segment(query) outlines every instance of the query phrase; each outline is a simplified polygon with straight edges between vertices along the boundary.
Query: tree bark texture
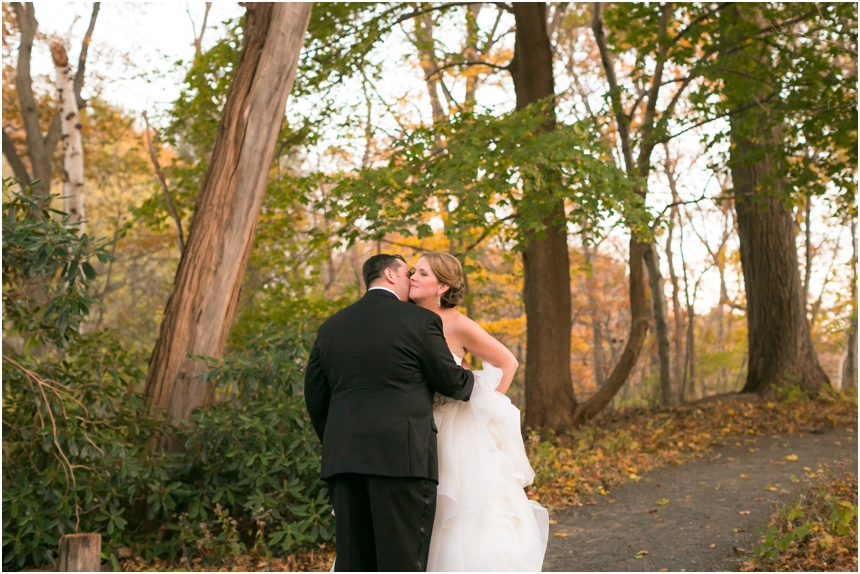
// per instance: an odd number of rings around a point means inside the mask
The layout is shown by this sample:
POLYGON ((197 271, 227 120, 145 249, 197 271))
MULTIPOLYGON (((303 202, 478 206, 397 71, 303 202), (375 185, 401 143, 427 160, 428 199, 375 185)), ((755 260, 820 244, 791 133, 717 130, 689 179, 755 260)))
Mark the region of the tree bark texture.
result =
POLYGON ((650 243, 644 247, 644 259, 647 270, 652 301, 652 307, 658 351, 661 398, 663 405, 676 405, 676 394, 674 389, 672 373, 670 332, 668 317, 668 312, 664 290, 664 281, 660 271, 657 247, 656 243, 650 243))
MULTIPOLYGON (((639 129, 640 145, 638 157, 634 161, 630 130, 633 109, 628 113, 624 112, 620 86, 617 80, 612 56, 607 46, 603 23, 601 3, 593 3, 592 30, 601 56, 601 60, 609 88, 609 96, 619 136, 626 172, 631 179, 636 178, 646 181, 651 170, 651 155, 656 144, 654 136, 656 109, 665 64, 667 60, 668 43, 664 41, 658 43, 654 72, 648 90, 643 120, 639 129)), ((661 395, 665 403, 674 404, 674 395, 672 391, 676 386, 672 379, 671 356, 667 308, 662 288, 663 284, 656 247, 643 246, 638 252, 645 258, 652 295, 652 314, 656 329, 661 381, 661 395)), ((672 3, 664 3, 661 8, 661 15, 657 32, 659 36, 668 30, 672 12, 672 3)), ((644 198, 647 194, 647 187, 641 187, 636 191, 644 198)), ((631 299, 638 298, 639 294, 630 293, 631 299)), ((630 261, 631 269, 635 262, 630 261)))
POLYGON ((603 345, 602 323, 600 319, 600 309, 597 297, 597 287, 594 278, 594 263, 597 255, 596 248, 588 245, 585 233, 582 233, 584 257, 588 270, 585 281, 592 333, 593 360, 596 385, 598 388, 604 384, 606 377, 605 371, 606 367, 606 360, 603 345))
POLYGON ((744 160, 756 152, 754 144, 733 130, 731 156, 741 260, 746 292, 749 347, 748 376, 742 392, 764 393, 778 386, 797 384, 808 391, 816 392, 829 380, 820 365, 813 346, 802 293, 795 238, 794 219, 778 194, 765 198, 756 190, 773 183, 780 187, 769 158, 751 162, 744 160))
MULTIPOLYGON (((423 14, 415 18, 415 24, 416 46, 419 52, 420 60, 420 65, 424 74, 426 87, 431 104, 433 123, 437 125, 445 121, 447 114, 442 106, 438 91, 438 86, 441 81, 441 76, 438 72, 438 64, 435 52, 435 41, 433 31, 433 21, 429 14, 423 14)), ((441 147, 441 142, 437 141, 437 146, 441 147)))
MULTIPOLYGON (((206 176, 197 201, 187 243, 178 267, 173 291, 167 305, 159 336, 150 359, 146 390, 154 412, 165 412, 171 421, 187 421, 194 409, 207 404, 209 388, 204 381, 205 365, 192 355, 204 355, 220 359, 236 309, 241 281, 253 246, 253 238, 288 95, 295 79, 298 58, 310 17, 312 3, 248 3, 246 12, 243 53, 228 96, 206 176)), ((175 447, 168 441, 162 444, 169 449, 175 447)))
MULTIPOLYGON (((33 3, 12 3, 21 35, 15 79, 15 85, 21 109, 21 113, 27 142, 27 150, 30 162, 31 175, 28 182, 38 180, 40 182, 34 186, 34 191, 38 196, 45 197, 50 194, 52 154, 61 136, 60 114, 54 115, 47 133, 43 136, 33 92, 30 68, 33 41, 37 31, 38 24, 33 3)), ((4 154, 8 156, 16 153, 14 145, 8 150, 4 144, 4 154)))
POLYGON ((857 363, 858 345, 858 315, 857 264, 858 260, 857 247, 857 218, 854 214, 851 225, 852 255, 851 265, 852 271, 852 284, 851 307, 852 313, 849 324, 849 331, 846 344, 846 352, 842 367, 841 377, 843 389, 858 387, 858 367, 857 363))
POLYGON ((74 80, 65 47, 59 41, 51 44, 51 52, 55 69, 64 156, 63 169, 63 188, 64 210, 70 217, 70 222, 79 224, 77 231, 79 235, 85 233, 84 218, 84 158, 81 131, 81 122, 74 87, 74 80))
MULTIPOLYGON (((799 270, 794 219, 785 205, 786 195, 773 151, 781 143, 782 133, 778 120, 772 118, 767 108, 760 105, 730 117, 730 165, 734 192, 741 261, 746 293, 749 354, 747 380, 741 392, 767 393, 781 386, 795 384, 814 394, 829 381, 819 362, 813 346, 799 270)), ((737 110, 763 99, 773 88, 769 84, 769 46, 761 41, 754 41, 733 52, 726 51, 720 56, 726 102, 737 110)), ((720 12, 721 42, 731 44, 745 22, 763 20, 756 5, 736 5, 720 12)))
MULTIPOLYGON (((527 342, 525 376, 525 425, 545 431, 551 429, 560 434, 570 429, 576 403, 570 373, 571 312, 570 278, 566 220, 563 201, 558 201, 544 223, 545 235, 528 239, 523 251, 524 277, 524 303, 527 320, 527 342)), ((554 94, 554 81, 552 65, 552 53, 546 27, 546 3, 513 3, 513 10, 516 23, 515 54, 510 66, 515 89, 518 110, 554 94)), ((545 129, 554 130, 555 118, 553 113, 547 117, 545 129)), ((554 181, 552 174, 548 174, 547 181, 554 181)))
MULTIPOLYGON (((671 207, 668 224, 667 242, 665 250, 672 288, 672 296, 674 327, 673 333, 674 347, 674 353, 672 357, 672 364, 673 382, 676 401, 681 402, 681 386, 683 378, 684 367, 682 350, 683 346, 684 318, 680 302, 680 294, 678 277, 676 273, 673 258, 673 238, 676 218, 678 219, 679 211, 678 204, 680 200, 677 192, 674 174, 674 162, 670 160, 667 145, 666 154, 666 172, 672 194, 672 203, 676 204, 671 207)), ((679 227, 679 233, 683 232, 679 227)))
POLYGON ((576 408, 573 419, 575 424, 583 424, 601 412, 606 407, 628 379, 635 366, 648 331, 647 307, 643 260, 646 245, 631 237, 630 250, 629 286, 631 319, 630 330, 626 344, 617 363, 603 385, 599 387, 594 395, 576 408))

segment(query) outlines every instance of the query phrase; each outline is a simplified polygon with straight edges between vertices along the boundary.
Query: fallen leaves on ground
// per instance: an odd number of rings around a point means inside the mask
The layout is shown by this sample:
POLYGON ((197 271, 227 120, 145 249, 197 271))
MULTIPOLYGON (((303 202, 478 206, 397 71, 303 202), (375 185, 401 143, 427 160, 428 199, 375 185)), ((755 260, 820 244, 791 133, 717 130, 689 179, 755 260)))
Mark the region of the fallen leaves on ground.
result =
POLYGON ((157 558, 147 562, 140 557, 122 562, 122 569, 126 572, 173 571, 273 572, 328 572, 331 568, 334 560, 335 552, 333 546, 324 546, 312 548, 301 548, 293 555, 283 558, 262 556, 255 553, 247 553, 232 557, 229 561, 218 567, 208 563, 203 563, 199 560, 171 562, 157 558))
POLYGON ((781 508, 772 515, 770 522, 756 549, 756 556, 744 562, 740 571, 858 571, 857 544, 857 516, 858 484, 857 475, 852 472, 845 474, 844 469, 837 472, 824 465, 816 473, 805 478, 800 500, 781 508))
POLYGON ((790 435, 839 427, 857 427, 857 397, 828 392, 820 395, 818 399, 798 398, 781 402, 768 402, 754 395, 735 395, 669 409, 620 411, 599 417, 590 424, 569 435, 541 441, 537 433, 531 434, 526 442, 529 457, 536 474, 534 483, 527 491, 528 496, 553 511, 571 506, 587 504, 598 494, 607 493, 620 484, 641 478, 642 474, 655 468, 703 457, 718 445, 754 446, 757 437, 790 435))
MULTIPOLYGON (((611 489, 625 482, 641 480, 641 474, 655 468, 703 457, 717 445, 754 445, 755 437, 791 434, 857 425, 857 397, 823 395, 819 400, 799 399, 783 402, 766 402, 754 396, 735 396, 719 401, 687 405, 673 409, 622 411, 599 417, 589 425, 568 436, 541 441, 536 433, 527 438, 526 446, 536 477, 527 495, 553 511, 574 505, 591 505, 595 496, 608 494, 611 489)), ((335 554, 333 546, 300 549, 286 558, 268 558, 251 553, 240 555, 221 567, 220 571, 329 571, 335 554)), ((158 559, 148 561, 138 558, 122 562, 123 571, 219 571, 211 564, 179 562, 172 563, 158 559)), ((856 571, 856 527, 854 533, 854 562, 856 571)))

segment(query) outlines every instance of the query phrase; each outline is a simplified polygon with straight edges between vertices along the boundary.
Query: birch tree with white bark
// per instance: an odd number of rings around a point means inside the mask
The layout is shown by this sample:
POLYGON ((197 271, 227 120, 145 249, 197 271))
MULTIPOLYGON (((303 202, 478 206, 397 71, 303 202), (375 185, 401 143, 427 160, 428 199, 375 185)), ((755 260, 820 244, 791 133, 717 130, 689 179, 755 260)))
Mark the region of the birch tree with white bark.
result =
POLYGON ((84 159, 81 129, 81 121, 74 88, 74 77, 65 46, 60 42, 54 42, 50 47, 56 75, 55 81, 58 94, 58 110, 62 132, 61 140, 64 152, 63 167, 63 188, 64 210, 70 217, 70 222, 79 224, 77 230, 79 235, 85 233, 84 213, 84 159))

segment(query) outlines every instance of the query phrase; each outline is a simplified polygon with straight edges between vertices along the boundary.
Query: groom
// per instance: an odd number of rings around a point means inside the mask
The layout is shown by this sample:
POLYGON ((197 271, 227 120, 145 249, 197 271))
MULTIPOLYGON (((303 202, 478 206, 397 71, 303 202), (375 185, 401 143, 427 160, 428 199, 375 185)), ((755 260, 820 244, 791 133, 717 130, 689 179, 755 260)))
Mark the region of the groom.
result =
POLYGON ((323 446, 321 478, 329 483, 336 524, 336 571, 425 571, 436 506, 436 486, 438 479, 436 428, 432 413, 434 391, 454 399, 469 400, 474 383, 473 375, 456 364, 444 338, 439 315, 407 302, 411 277, 404 259, 398 255, 378 254, 364 262, 363 274, 367 292, 362 299, 332 316, 320 328, 309 359, 305 377, 305 399, 310 417, 323 446))

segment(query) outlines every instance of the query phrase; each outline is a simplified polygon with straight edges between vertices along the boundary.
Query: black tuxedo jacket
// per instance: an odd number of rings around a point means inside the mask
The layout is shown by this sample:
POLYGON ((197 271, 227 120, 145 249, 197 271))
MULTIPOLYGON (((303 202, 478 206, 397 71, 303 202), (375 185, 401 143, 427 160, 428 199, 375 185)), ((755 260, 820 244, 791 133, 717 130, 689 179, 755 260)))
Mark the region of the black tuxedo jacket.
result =
POLYGON ((456 363, 444 339, 441 319, 437 314, 412 304, 399 301, 394 294, 381 290, 367 291, 362 299, 337 313, 322 324, 311 352, 305 375, 305 401, 315 430, 323 445, 321 478, 326 479, 341 473, 355 473, 393 477, 416 477, 438 481, 436 431, 432 410, 434 392, 459 400, 469 400, 475 377, 456 363))

